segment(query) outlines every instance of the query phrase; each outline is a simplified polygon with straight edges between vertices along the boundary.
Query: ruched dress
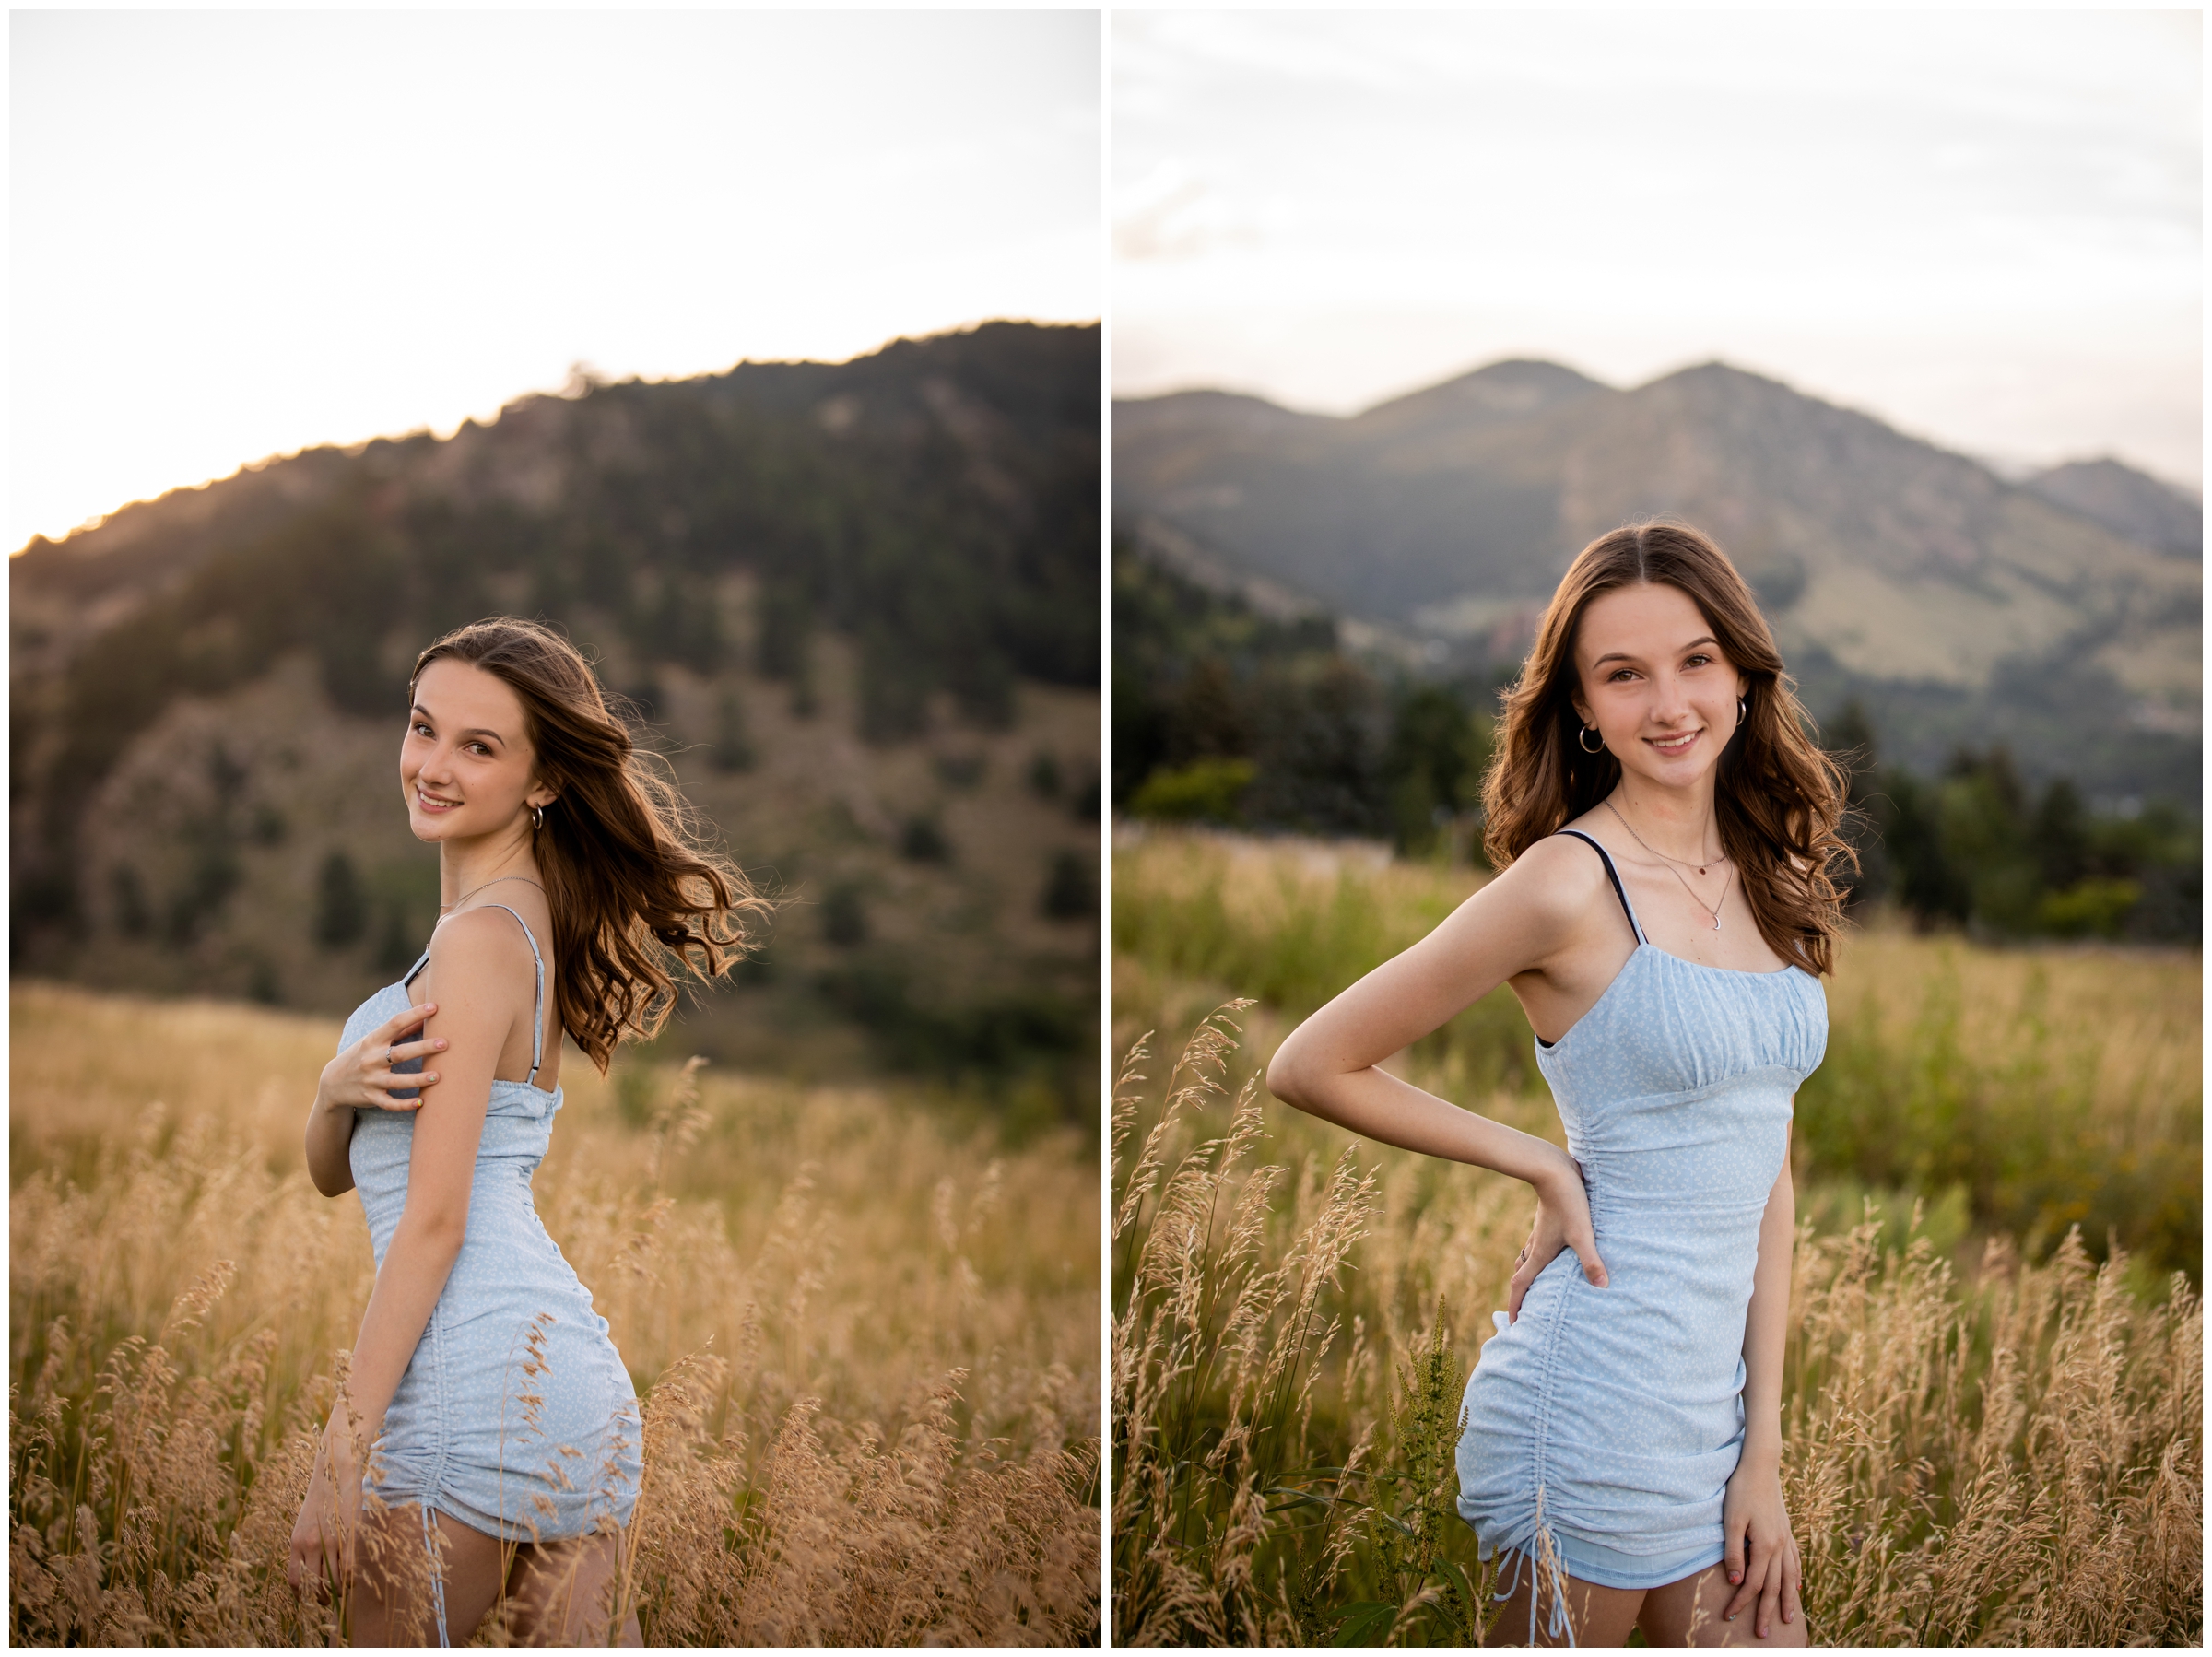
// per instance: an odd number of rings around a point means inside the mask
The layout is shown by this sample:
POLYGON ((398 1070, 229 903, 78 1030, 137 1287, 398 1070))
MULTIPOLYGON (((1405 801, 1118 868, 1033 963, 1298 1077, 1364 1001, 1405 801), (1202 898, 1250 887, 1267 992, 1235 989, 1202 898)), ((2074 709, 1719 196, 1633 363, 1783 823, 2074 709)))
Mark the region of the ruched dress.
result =
POLYGON ((1572 1250, 1564 1250, 1536 1275, 1513 1322, 1500 1310, 1465 1388, 1457 1459, 1460 1514, 1475 1529, 1483 1557, 1506 1549, 1518 1568, 1535 1557, 1541 1531, 1571 1576, 1603 1586, 1641 1590, 1680 1580, 1723 1559, 1722 1498, 1743 1447, 1743 1344, 1765 1205, 1783 1166, 1794 1092, 1824 1055, 1828 1008, 1818 980, 1794 965, 1767 974, 1705 967, 1656 948, 1643 934, 1611 858, 1594 838, 1569 830, 1598 850, 1638 946, 1599 1000, 1558 1041, 1535 1047, 1584 1181, 1606 1287, 1589 1284, 1572 1250))
MULTIPOLYGON (((474 1170, 464 1244, 384 1417, 363 1487, 389 1505, 417 1503, 504 1541, 542 1542, 590 1534, 603 1522, 628 1523, 641 1474, 640 1417, 633 1384, 591 1299, 541 1223, 533 1202, 531 1181, 546 1152, 562 1094, 535 1087, 545 1043, 545 963, 526 922, 508 908, 525 932, 537 964, 530 1078, 494 1081, 474 1170)), ((348 1154, 380 1272, 405 1205, 415 1119, 412 1113, 371 1109, 359 1111, 348 1154)), ((429 958, 427 950, 401 981, 380 990, 353 1012, 341 1037, 341 1052, 409 1005, 408 986, 429 958)), ((420 1070, 414 1059, 394 1068, 420 1070)))

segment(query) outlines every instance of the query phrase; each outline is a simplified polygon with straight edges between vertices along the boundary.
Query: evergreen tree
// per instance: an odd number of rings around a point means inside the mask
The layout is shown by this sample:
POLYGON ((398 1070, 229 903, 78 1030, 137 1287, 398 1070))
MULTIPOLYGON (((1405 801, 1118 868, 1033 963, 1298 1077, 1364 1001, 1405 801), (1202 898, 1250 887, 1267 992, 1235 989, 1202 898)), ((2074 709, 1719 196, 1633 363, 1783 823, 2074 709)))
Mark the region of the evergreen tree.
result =
POLYGON ((369 910, 353 863, 345 851, 335 848, 324 858, 318 879, 317 900, 312 928, 313 939, 325 949, 342 948, 358 941, 366 932, 369 910))
POLYGON ((1092 862, 1073 850, 1055 852, 1041 900, 1041 911, 1047 917, 1060 922, 1097 917, 1098 902, 1092 862))

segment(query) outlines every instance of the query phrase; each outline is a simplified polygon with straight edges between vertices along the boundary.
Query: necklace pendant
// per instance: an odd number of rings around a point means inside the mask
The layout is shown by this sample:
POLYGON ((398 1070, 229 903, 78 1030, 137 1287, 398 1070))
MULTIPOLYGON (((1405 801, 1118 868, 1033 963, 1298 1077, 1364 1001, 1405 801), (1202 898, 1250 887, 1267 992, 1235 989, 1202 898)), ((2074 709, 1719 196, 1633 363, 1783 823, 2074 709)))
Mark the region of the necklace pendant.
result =
POLYGON ((1717 934, 1721 929, 1721 921, 1716 914, 1714 921, 1713 929, 1717 934))

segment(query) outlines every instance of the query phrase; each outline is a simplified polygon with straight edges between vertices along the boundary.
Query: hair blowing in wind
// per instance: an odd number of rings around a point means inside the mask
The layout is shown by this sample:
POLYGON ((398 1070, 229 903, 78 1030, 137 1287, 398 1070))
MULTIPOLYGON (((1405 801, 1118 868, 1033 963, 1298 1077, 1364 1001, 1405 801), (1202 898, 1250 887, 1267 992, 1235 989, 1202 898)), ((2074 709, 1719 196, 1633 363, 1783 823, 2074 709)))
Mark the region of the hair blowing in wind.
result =
POLYGON ((1819 974, 1831 972, 1842 897, 1829 870, 1840 859, 1856 866, 1857 857, 1837 831, 1846 798, 1842 772, 1808 735, 1812 722, 1797 699, 1771 631, 1747 583, 1716 543, 1688 525, 1655 522, 1619 527, 1590 543, 1573 560, 1547 608, 1518 680, 1504 695, 1496 758, 1484 781, 1485 852, 1500 869, 1536 841, 1594 807, 1618 785, 1622 768, 1610 751, 1588 752, 1579 746, 1573 647, 1582 617, 1594 598, 1642 582, 1674 586, 1698 605, 1727 660, 1750 681, 1742 721, 1719 759, 1713 804, 1720 834, 1763 937, 1782 958, 1819 974))
POLYGON ((469 624, 436 640, 418 656, 409 687, 431 662, 448 656, 493 674, 515 691, 524 711, 539 779, 557 793, 534 833, 534 849, 554 919, 559 1019, 583 1052, 603 1074, 625 1034, 646 1040, 658 1031, 675 1003, 674 968, 710 981, 745 957, 748 944, 746 916, 766 914, 771 906, 737 868, 705 841, 664 761, 638 748, 629 730, 613 712, 588 663, 570 640, 543 623, 500 617, 469 624))

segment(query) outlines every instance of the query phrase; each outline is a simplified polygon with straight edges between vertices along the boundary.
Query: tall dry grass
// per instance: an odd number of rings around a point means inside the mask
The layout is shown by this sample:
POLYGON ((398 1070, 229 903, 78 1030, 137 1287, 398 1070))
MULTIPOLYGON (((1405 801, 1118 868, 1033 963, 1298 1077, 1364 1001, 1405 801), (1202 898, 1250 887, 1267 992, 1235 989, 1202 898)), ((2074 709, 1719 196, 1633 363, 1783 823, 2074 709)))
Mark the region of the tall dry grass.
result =
MULTIPOLYGON (((1079 1643, 1098 1637, 1097 1170, 1074 1136, 1008 1149, 903 1097, 623 1066, 605 1084, 571 1054, 562 1077, 569 1095, 535 1189, 545 1224, 592 1292, 644 1398, 645 1467, 629 1585, 649 1643, 1079 1643)), ((314 1020, 209 1004, 145 1004, 32 984, 11 993, 10 1634, 17 1643, 332 1643, 344 1636, 332 1613, 292 1595, 283 1568, 317 1432, 372 1280, 373 1263, 358 1199, 323 1200, 305 1181, 297 1133, 335 1029, 314 1020)))
MULTIPOLYGON (((1846 935, 1829 993, 1828 1053, 1797 1098, 1794 1146, 1801 1202, 1830 1230, 1855 1224, 1867 1195, 1885 1210, 1894 1242, 1915 1199, 1924 1201, 1929 1233, 1971 1272, 1983 1236, 2010 1235, 2039 1261, 2075 1226, 2099 1259, 2113 1236, 2133 1258, 2136 1289, 2156 1294, 2172 1268, 2200 1278, 2202 1221, 2202 960, 2194 952, 2064 946, 2004 950, 1912 933, 1877 918, 1846 935)), ((1424 935, 1481 884, 1473 871, 1382 859, 1372 849, 1152 830, 1116 838, 1112 901, 1114 1040, 1118 1051, 1142 1028, 1183 1028, 1230 995, 1257 999, 1253 1038, 1267 1052, 1289 1027, 1371 969, 1424 935)), ((1425 1087, 1538 1132, 1556 1122, 1518 1003, 1501 987, 1406 1052, 1402 1064, 1425 1087)))
MULTIPOLYGON (((1851 939, 1830 993, 1830 1057, 1797 1100, 1800 1243, 1787 1373, 1787 1491, 1806 1565, 1811 1632, 1822 1643, 2097 1643, 2201 1639, 2201 1310, 2191 1275, 2200 1253, 2200 969, 2194 957, 2083 950, 1993 951, 1873 928, 1851 939)), ((1151 1030, 1199 1031, 1176 1065, 1134 1061, 1115 1105, 1111 1205, 1114 1627, 1120 1641, 1472 1642, 1493 1585, 1453 1506, 1458 1400, 1533 1215, 1533 1196, 1509 1180, 1347 1139, 1256 1091, 1255 1074, 1296 1019, 1436 923, 1477 884, 1466 871, 1391 863, 1367 849, 1154 832, 1116 845, 1112 1030, 1125 1051, 1151 1030)), ((1422 1087, 1562 1143, 1518 1009, 1501 991, 1390 1064, 1422 1087)))
MULTIPOLYGON (((1254 1074, 1237 1078, 1234 1002, 1206 1019, 1157 1085, 1146 1042, 1131 1049, 1113 1111, 1112 1583, 1117 1643, 1481 1643, 1494 1578, 1453 1508, 1460 1393, 1511 1273, 1534 1205, 1509 1181, 1335 1141, 1324 1130, 1272 1122, 1254 1074)), ((1965 1281, 1921 1229, 1913 1214, 1902 1247, 1885 1247, 1878 1217, 1828 1238, 1799 1235, 1785 1384, 1784 1491, 1805 1559, 1807 1627, 1818 1644, 2193 1644, 2202 1642, 2202 1305, 2181 1273, 2159 1305, 2129 1293, 2124 1255, 2094 1265, 2073 1234, 2040 1266, 1995 1239, 1965 1281)))

